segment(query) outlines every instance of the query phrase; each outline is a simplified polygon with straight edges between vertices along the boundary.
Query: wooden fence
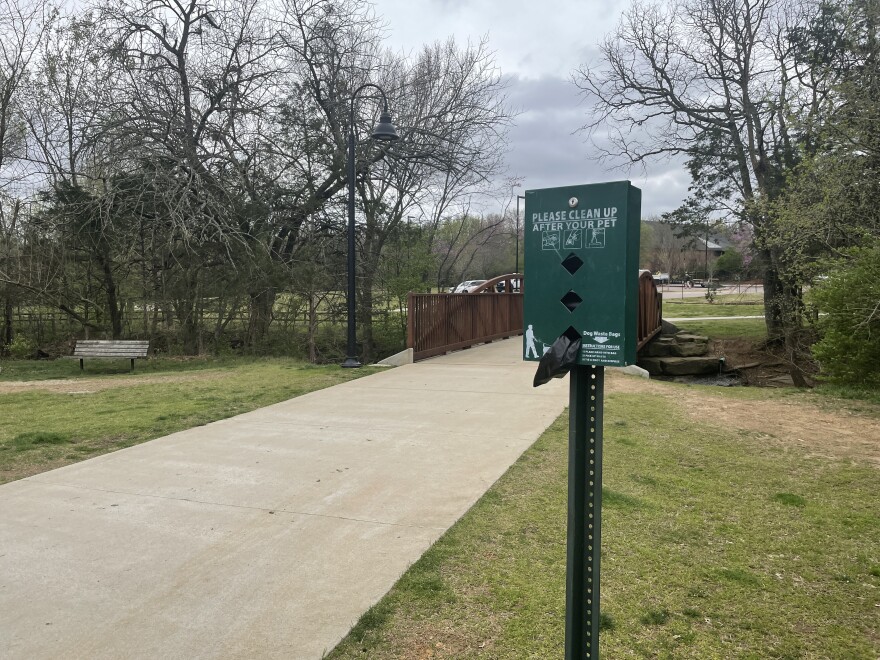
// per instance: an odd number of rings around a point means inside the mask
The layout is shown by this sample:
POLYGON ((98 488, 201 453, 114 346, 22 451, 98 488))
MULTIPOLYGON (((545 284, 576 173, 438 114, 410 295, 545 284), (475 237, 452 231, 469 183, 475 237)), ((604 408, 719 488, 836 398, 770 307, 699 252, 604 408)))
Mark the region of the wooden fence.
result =
MULTIPOLYGON (((523 294, 512 292, 511 275, 505 275, 488 282, 479 289, 491 292, 497 282, 506 281, 505 293, 435 294, 408 294, 408 318, 407 347, 413 349, 415 361, 482 343, 523 334, 523 294)), ((661 331, 662 298, 649 271, 640 271, 637 331, 637 346, 639 350, 661 331)), ((518 282, 524 283, 524 278, 517 274, 518 282)))
MULTIPOLYGON (((15 305, 11 317, 14 334, 23 336, 39 344, 76 338, 102 337, 107 334, 108 320, 101 310, 76 308, 87 320, 101 326, 100 330, 87 330, 68 314, 49 307, 36 305, 15 305)), ((122 338, 144 338, 178 328, 181 321, 175 312, 173 302, 154 299, 146 300, 125 300, 122 324, 122 338)), ((247 300, 241 297, 232 300, 202 299, 197 301, 192 312, 193 323, 206 335, 223 334, 233 337, 245 333, 250 320, 247 300)), ((276 299, 272 314, 272 329, 287 333, 297 327, 306 329, 310 322, 309 301, 303 296, 294 296, 283 293, 276 299)), ((343 292, 331 291, 313 294, 320 302, 313 311, 315 321, 320 325, 344 325, 346 321, 345 296, 343 292)), ((374 324, 397 322, 406 312, 403 306, 386 291, 377 288, 374 292, 374 301, 380 301, 371 313, 374 324)), ((4 321, 0 317, 0 329, 4 321)))

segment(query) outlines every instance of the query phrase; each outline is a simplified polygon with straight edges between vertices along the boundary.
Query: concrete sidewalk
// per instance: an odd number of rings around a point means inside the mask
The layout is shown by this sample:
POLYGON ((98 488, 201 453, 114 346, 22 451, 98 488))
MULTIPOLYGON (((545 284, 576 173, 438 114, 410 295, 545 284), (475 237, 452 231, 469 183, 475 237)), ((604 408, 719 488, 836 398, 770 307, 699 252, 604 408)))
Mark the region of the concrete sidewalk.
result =
POLYGON ((434 541, 453 524, 549 425, 568 403, 564 380, 533 390, 534 364, 521 362, 521 340, 516 338, 376 374, 235 417, 15 482, 0 486, 0 658, 320 658, 434 541))
POLYGON ((698 321, 731 320, 763 319, 765 315, 750 315, 748 316, 717 316, 695 317, 682 317, 668 318, 664 317, 664 320, 673 323, 693 321, 698 321))

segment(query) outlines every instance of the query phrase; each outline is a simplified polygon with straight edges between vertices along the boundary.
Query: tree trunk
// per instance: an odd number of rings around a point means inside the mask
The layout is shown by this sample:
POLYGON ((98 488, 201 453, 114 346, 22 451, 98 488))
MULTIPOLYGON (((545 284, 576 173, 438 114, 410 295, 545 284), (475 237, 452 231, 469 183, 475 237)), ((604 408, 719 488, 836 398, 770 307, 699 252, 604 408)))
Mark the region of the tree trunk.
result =
POLYGON ((145 338, 150 336, 151 329, 150 324, 149 308, 151 301, 155 307, 155 301, 150 295, 148 285, 148 274, 144 232, 144 224, 142 220, 139 227, 140 249, 141 283, 142 309, 143 317, 143 335, 145 338))
POLYGON ((786 360, 789 366, 789 373, 795 386, 803 388, 808 386, 800 365, 808 352, 801 344, 802 317, 804 309, 801 289, 795 285, 786 282, 784 275, 781 271, 781 261, 773 249, 765 251, 763 255, 767 262, 764 278, 764 296, 765 318, 769 343, 780 345, 784 348, 786 360))
POLYGON ((369 364, 375 360, 376 350, 373 322, 374 286, 379 267, 379 263, 381 252, 381 245, 380 241, 366 242, 364 253, 361 262, 358 302, 358 312, 357 317, 362 347, 362 363, 369 364))
POLYGON ((199 335, 201 330, 198 313, 200 294, 200 278, 198 269, 191 267, 185 272, 184 281, 184 288, 181 296, 173 301, 173 305, 181 330, 181 339, 183 352, 187 355, 198 355, 200 342, 199 335))
POLYGON ((112 261, 105 256, 107 255, 101 255, 100 260, 106 294, 107 305, 111 323, 111 327, 112 339, 120 339, 122 335, 122 327, 123 311, 120 306, 118 298, 118 287, 113 276, 112 261))
POLYGON ((191 309, 181 320, 181 331, 182 349, 185 355, 198 355, 199 344, 198 337, 198 327, 191 309))
POLYGON ((248 345, 253 348, 264 342, 268 336, 269 327, 273 319, 273 310, 277 293, 275 287, 267 287, 259 291, 250 292, 248 336, 248 345))
POLYGON ((1 346, 10 346, 14 338, 13 316, 14 308, 12 301, 9 299, 4 300, 4 326, 1 346))
POLYGON ((789 373, 795 386, 799 388, 809 387, 800 365, 804 351, 800 343, 800 332, 793 328, 786 328, 785 343, 786 355, 789 365, 789 373))
POLYGON ((199 294, 196 300, 193 317, 196 321, 197 330, 196 335, 197 354, 200 355, 204 354, 204 334, 202 330, 204 327, 204 301, 199 294))
POLYGON ((369 218, 364 233, 361 254, 359 260, 360 267, 359 278, 358 312, 357 317, 362 347, 361 356, 363 364, 369 364, 375 361, 376 350, 373 323, 374 287, 384 244, 384 238, 381 233, 375 218, 369 218))
POLYGON ((308 296, 308 327, 307 331, 308 357, 310 363, 317 363, 316 335, 318 324, 317 316, 318 300, 316 294, 310 293, 308 296))
POLYGON ((369 364, 374 361, 375 351, 375 347, 372 318, 373 298, 372 283, 374 278, 365 272, 363 277, 358 299, 358 308, 357 319, 360 332, 361 348, 361 360, 363 364, 369 364))
POLYGON ((765 268, 763 280, 764 308, 765 322, 768 340, 772 342, 781 339, 784 335, 783 316, 781 303, 783 287, 776 269, 771 263, 770 255, 766 254, 766 259, 768 264, 765 268))
POLYGON ((180 324, 180 333, 183 355, 198 355, 199 343, 198 339, 199 329, 196 315, 195 302, 191 299, 178 299, 173 302, 174 311, 180 324))

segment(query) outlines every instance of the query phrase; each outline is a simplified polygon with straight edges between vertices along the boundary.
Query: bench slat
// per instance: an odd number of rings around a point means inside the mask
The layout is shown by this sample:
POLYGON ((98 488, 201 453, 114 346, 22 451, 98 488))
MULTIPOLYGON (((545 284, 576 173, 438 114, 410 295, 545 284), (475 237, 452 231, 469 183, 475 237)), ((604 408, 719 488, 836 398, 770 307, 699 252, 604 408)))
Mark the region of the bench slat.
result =
POLYGON ((123 357, 147 357, 149 354, 145 351, 138 352, 126 351, 76 351, 73 357, 112 357, 116 356, 123 357))
POLYGON ((128 350, 133 351, 142 351, 147 349, 147 346, 78 346, 75 349, 80 350, 112 351, 117 351, 121 350, 124 351, 128 350))
POLYGON ((112 346, 108 345, 96 346, 79 346, 78 344, 77 348, 85 350, 143 350, 147 349, 147 345, 125 346, 112 346))
POLYGON ((101 355, 102 354, 147 354, 147 349, 124 349, 120 350, 106 349, 77 349, 76 353, 101 355))
POLYGON ((149 355, 131 355, 127 354, 123 355, 119 354, 75 354, 60 357, 72 359, 91 358, 119 358, 132 359, 149 358, 149 355))
POLYGON ((77 348, 75 351, 85 353, 96 353, 100 355, 102 353, 146 353, 148 348, 144 347, 142 348, 77 348))
POLYGON ((144 353, 148 351, 148 347, 77 347, 75 351, 82 351, 102 353, 118 353, 120 352, 127 353, 131 352, 136 353, 144 353))
POLYGON ((99 346, 76 346, 80 349, 91 350, 145 350, 149 347, 146 345, 124 346, 101 345, 99 346))
POLYGON ((128 347, 135 346, 140 347, 149 345, 149 341, 117 341, 95 340, 78 340, 76 346, 101 347, 128 347))

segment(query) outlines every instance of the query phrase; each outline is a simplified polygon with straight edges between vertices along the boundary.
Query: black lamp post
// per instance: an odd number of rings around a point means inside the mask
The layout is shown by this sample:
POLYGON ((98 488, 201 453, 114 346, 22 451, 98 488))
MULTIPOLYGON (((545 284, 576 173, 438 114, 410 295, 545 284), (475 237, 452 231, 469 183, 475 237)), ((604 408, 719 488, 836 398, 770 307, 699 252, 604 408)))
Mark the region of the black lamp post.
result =
POLYGON ((521 195, 517 195, 516 198, 516 255, 515 272, 518 273, 520 272, 519 267, 519 245, 520 223, 520 199, 525 200, 525 197, 521 195))
POLYGON ((399 139, 388 109, 387 95, 380 87, 372 83, 365 83, 353 92, 351 99, 349 122, 347 175, 348 181, 348 253, 347 266, 348 276, 347 309, 348 313, 347 336, 347 355, 341 366, 345 368, 354 368, 363 366, 357 357, 356 340, 356 313, 355 300, 356 292, 355 279, 356 275, 355 266, 355 146, 354 119, 355 101, 359 93, 367 87, 375 88, 382 96, 383 108, 378 121, 371 134, 371 138, 379 141, 390 142, 399 139))

